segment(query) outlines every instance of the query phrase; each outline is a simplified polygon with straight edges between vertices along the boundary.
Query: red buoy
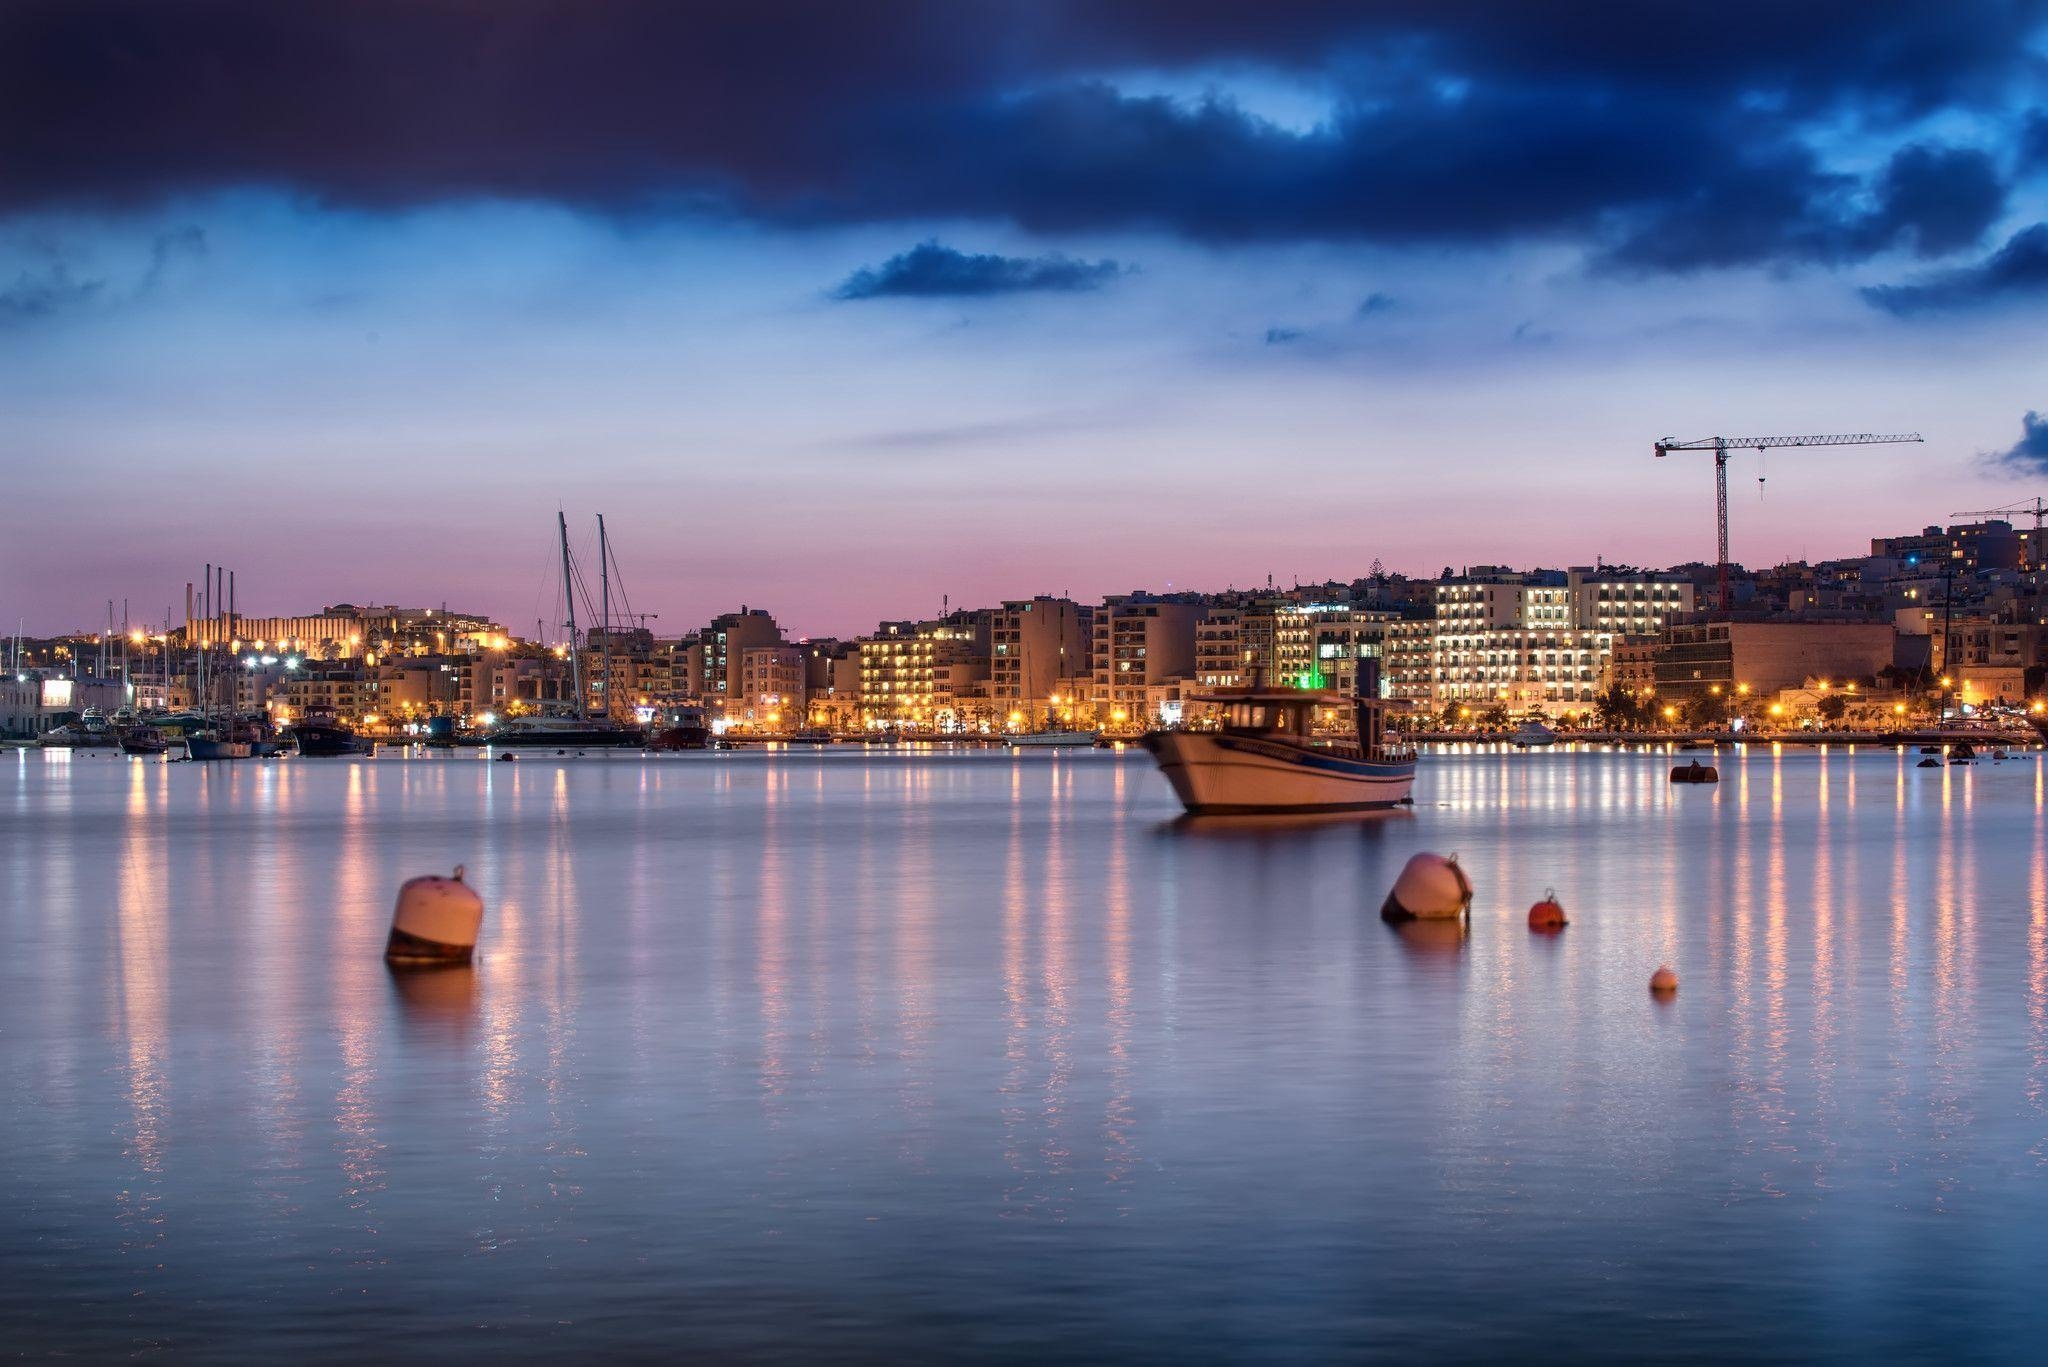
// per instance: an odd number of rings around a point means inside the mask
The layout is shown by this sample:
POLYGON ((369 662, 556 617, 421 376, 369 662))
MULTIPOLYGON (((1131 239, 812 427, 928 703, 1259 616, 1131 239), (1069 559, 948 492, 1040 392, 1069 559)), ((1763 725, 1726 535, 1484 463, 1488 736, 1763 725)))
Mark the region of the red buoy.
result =
POLYGON ((1568 922, 1564 909, 1557 900, 1554 889, 1547 889, 1543 899, 1533 905, 1528 914, 1528 926, 1532 931, 1554 932, 1563 928, 1568 922))
POLYGON ((1676 993, 1679 985, 1678 976, 1672 968, 1667 965, 1656 969, 1650 981, 1650 991, 1654 994, 1662 996, 1676 993))

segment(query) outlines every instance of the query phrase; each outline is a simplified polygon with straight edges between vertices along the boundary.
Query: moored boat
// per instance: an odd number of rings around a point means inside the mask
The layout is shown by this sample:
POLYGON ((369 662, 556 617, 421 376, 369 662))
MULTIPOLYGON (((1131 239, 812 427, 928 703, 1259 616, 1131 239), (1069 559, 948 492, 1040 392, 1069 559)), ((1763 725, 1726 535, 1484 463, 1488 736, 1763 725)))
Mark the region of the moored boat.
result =
POLYGON ((604 718, 546 714, 508 718, 486 733, 486 743, 492 747, 639 748, 645 744, 644 732, 604 718))
POLYGON ((330 713, 312 713, 290 728, 290 734, 302 757, 328 757, 362 753, 362 744, 355 732, 330 713))
POLYGON ((1102 736, 1099 731, 1066 729, 1005 734, 1003 740, 1005 745, 1012 748, 1086 748, 1095 746, 1102 736))
POLYGON ((1334 692, 1267 688, 1256 682, 1243 689, 1221 690, 1195 700, 1223 706, 1223 726, 1216 732, 1154 731, 1141 738, 1185 807, 1191 814, 1342 811, 1392 807, 1410 799, 1418 758, 1413 747, 1388 741, 1384 728, 1386 703, 1378 697, 1377 661, 1360 661, 1360 696, 1350 697, 1334 692), (1316 709, 1351 707, 1355 717, 1355 740, 1318 740, 1311 731, 1316 709))
POLYGON ((160 728, 150 725, 134 725, 121 730, 120 744, 124 753, 133 756, 152 756, 166 753, 170 744, 169 739, 160 728))
POLYGON ((1517 748, 1545 747, 1555 744, 1558 739, 1558 734, 1539 720, 1531 720, 1526 722, 1509 736, 1509 744, 1517 748))
POLYGON ((250 758, 253 753, 253 742, 246 739, 237 739, 224 734, 208 732, 189 735, 186 740, 188 758, 197 761, 237 760, 250 758))

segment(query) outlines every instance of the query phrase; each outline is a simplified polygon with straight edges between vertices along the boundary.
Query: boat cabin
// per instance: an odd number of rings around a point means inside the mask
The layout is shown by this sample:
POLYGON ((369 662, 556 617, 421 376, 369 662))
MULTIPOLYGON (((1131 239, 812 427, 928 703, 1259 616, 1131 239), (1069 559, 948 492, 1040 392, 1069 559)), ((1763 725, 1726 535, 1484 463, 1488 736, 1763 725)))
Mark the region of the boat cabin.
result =
POLYGON ((1228 733, 1251 735, 1280 735, 1305 739, 1311 737, 1315 711, 1320 708, 1348 708, 1355 701, 1343 694, 1297 690, 1247 690, 1241 693, 1214 695, 1210 700, 1222 705, 1222 729, 1228 733))

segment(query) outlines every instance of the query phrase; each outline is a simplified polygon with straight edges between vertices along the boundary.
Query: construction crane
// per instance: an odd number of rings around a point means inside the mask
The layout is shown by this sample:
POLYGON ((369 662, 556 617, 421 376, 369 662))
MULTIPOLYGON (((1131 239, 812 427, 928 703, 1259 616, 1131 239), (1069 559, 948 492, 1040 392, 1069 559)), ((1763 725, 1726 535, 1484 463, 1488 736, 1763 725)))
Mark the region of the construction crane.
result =
POLYGON ((2001 508, 1988 510, 1975 510, 1951 513, 1951 517, 1959 518, 1968 517, 1986 518, 2019 515, 2033 515, 2036 531, 2042 530, 2044 518, 2048 518, 2048 499, 2037 497, 2032 500, 2001 508))
POLYGON ((1727 468, 1729 451, 1743 449, 1764 451, 1782 448, 1905 443, 1919 443, 1924 439, 1918 434, 1865 434, 1806 435, 1753 437, 1714 437, 1685 441, 1668 438, 1655 443, 1655 455, 1660 458, 1674 451, 1706 450, 1714 452, 1717 484, 1718 580, 1717 608, 1724 613, 1730 609, 1727 468))

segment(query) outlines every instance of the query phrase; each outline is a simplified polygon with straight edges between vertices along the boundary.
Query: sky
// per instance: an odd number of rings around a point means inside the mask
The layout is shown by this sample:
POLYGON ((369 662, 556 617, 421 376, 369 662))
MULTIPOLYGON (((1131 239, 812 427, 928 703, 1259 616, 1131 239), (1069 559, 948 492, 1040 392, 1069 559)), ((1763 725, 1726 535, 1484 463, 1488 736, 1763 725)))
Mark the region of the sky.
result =
POLYGON ((520 626, 558 618, 553 519, 564 510, 583 559, 604 513, 630 606, 670 633, 747 603, 810 635, 1039 593, 1228 588, 1481 564, 1677 563, 1713 558, 1712 457, 1651 452, 1663 436, 1919 431, 1926 443, 1738 455, 1730 472, 1733 557, 1747 565, 1860 553, 1869 539, 2048 492, 2048 0, 1530 4, 1528 0, 1150 0, 697 4, 628 0, 8 0, 0 10, 0 614, 36 633, 96 625, 110 597, 157 622, 207 561, 234 565, 244 613, 301 613, 341 601, 452 605, 520 626))

